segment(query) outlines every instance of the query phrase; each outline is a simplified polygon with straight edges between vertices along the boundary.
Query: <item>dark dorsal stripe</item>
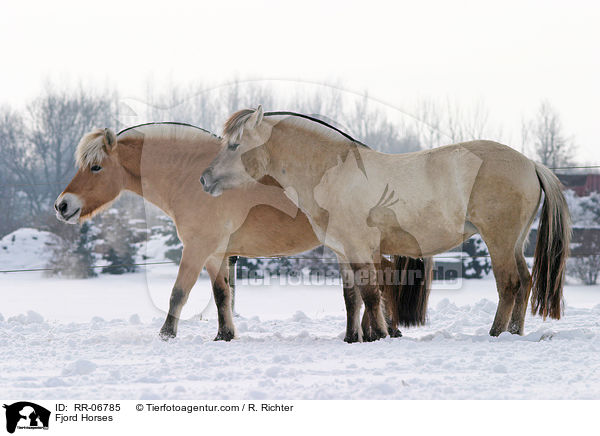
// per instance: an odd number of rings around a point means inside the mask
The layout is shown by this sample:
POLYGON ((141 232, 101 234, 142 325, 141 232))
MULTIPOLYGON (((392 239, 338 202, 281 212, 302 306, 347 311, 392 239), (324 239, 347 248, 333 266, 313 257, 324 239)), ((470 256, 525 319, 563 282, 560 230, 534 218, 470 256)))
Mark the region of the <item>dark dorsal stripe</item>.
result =
POLYGON ((294 116, 306 119, 318 123, 331 129, 341 134, 346 138, 359 145, 366 148, 370 148, 368 146, 361 142, 355 139, 345 132, 335 127, 320 119, 307 115, 293 112, 289 111, 276 111, 274 112, 265 112, 263 116, 272 116, 285 115, 294 116))
POLYGON ((128 127, 118 132, 117 136, 118 136, 130 130, 133 130, 141 127, 153 125, 169 125, 182 126, 194 128, 209 134, 214 137, 220 139, 220 137, 209 131, 205 129, 187 123, 173 122, 166 121, 164 122, 150 122, 128 127))
MULTIPOLYGON (((317 118, 306 115, 293 112, 283 111, 276 112, 268 112, 263 115, 265 116, 284 115, 295 116, 309 120, 320 124, 332 129, 351 141, 358 146, 360 146, 369 149, 369 147, 361 142, 354 139, 350 135, 335 127, 317 118)), ((362 158, 359 153, 357 147, 352 147, 352 151, 356 160, 358 166, 362 173, 367 177, 366 169, 364 165, 362 158)))

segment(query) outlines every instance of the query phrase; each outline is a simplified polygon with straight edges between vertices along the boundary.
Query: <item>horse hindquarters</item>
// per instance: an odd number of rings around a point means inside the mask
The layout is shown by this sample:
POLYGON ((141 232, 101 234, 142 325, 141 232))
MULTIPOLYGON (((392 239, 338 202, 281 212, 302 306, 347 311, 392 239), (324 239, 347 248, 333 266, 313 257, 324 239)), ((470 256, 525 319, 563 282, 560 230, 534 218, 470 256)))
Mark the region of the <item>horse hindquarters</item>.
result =
POLYGON ((499 298, 496 314, 489 335, 496 336, 508 329, 517 333, 522 333, 526 302, 530 284, 529 274, 523 256, 523 245, 538 208, 541 190, 534 163, 523 157, 516 159, 514 150, 502 160, 496 159, 483 163, 469 199, 469 221, 477 230, 486 244, 490 255, 499 298))
POLYGON ((539 203, 539 199, 530 218, 524 226, 514 248, 513 261, 508 254, 509 246, 504 247, 493 242, 495 249, 489 247, 494 267, 494 273, 497 277, 499 295, 500 299, 495 321, 489 334, 496 335, 506 330, 505 324, 509 307, 513 306, 508 330, 512 333, 523 334, 528 297, 533 288, 532 303, 532 314, 539 313, 544 319, 548 316, 559 320, 562 312, 562 297, 566 260, 569 254, 570 232, 570 217, 559 179, 547 168, 539 164, 535 164, 535 170, 539 183, 539 188, 544 191, 545 197, 540 218, 534 260, 533 271, 530 276, 523 254, 523 245, 535 216, 539 203), (502 247, 499 252, 498 246, 502 247))

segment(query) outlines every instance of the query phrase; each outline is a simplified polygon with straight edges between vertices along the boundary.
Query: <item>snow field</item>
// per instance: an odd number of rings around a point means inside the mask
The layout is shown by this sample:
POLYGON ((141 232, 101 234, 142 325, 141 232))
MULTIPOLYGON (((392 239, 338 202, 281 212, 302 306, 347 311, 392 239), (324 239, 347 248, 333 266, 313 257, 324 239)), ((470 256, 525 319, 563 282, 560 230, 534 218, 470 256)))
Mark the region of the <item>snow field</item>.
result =
POLYGON ((473 399, 600 399, 600 290, 596 287, 568 286, 564 293, 568 304, 563 320, 544 322, 538 317, 527 316, 525 337, 504 334, 497 338, 487 336, 497 306, 494 280, 464 281, 460 290, 433 290, 427 326, 403 330, 404 338, 349 345, 342 341, 345 324, 343 299, 339 286, 238 286, 236 309, 242 316, 235 318, 239 339, 228 343, 212 341, 218 327, 214 316, 202 320, 197 315, 209 301, 210 289, 207 278, 199 280, 187 305, 176 339, 165 343, 158 338, 176 269, 169 265, 130 275, 83 280, 47 279, 38 274, 0 274, 2 301, 0 324, 0 396, 7 398, 50 399, 473 399))

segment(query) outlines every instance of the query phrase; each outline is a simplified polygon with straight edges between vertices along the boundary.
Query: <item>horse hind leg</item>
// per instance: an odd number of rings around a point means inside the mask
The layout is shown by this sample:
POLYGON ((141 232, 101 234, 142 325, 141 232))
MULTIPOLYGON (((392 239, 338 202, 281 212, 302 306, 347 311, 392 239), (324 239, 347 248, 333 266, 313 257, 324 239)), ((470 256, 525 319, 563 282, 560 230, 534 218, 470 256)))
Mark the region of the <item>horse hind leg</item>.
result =
POLYGON ((522 197, 521 202, 512 208, 507 208, 492 220, 485 223, 481 234, 488 247, 490 253, 499 296, 499 302, 496 315, 489 335, 496 336, 505 331, 522 334, 523 330, 528 297, 530 292, 531 278, 523 254, 523 247, 539 201, 539 192, 530 191, 529 195, 522 197), (514 209, 521 211, 521 214, 513 214, 514 209))
POLYGON ((508 329, 509 333, 523 335, 524 331, 524 324, 528 302, 531 290, 531 277, 524 257, 522 251, 516 255, 517 268, 519 272, 520 284, 519 289, 516 296, 515 303, 512 313, 511 319, 509 323, 508 329))
POLYGON ((514 251, 510 249, 510 253, 500 252, 494 250, 488 245, 492 259, 492 265, 496 282, 499 299, 497 310, 490 332, 490 336, 497 336, 501 333, 507 330, 509 321, 513 311, 517 294, 521 286, 520 278, 516 260, 514 255, 514 251))
MULTIPOLYGON (((345 336, 344 341, 348 343, 353 343, 362 341, 363 337, 363 333, 360 321, 360 309, 362 304, 359 292, 360 292, 353 279, 353 274, 352 269, 347 266, 347 264, 340 262, 340 272, 342 276, 344 300, 346 308, 347 319, 345 336)), ((363 319, 363 325, 367 325, 370 324, 369 316, 366 313, 363 319)))

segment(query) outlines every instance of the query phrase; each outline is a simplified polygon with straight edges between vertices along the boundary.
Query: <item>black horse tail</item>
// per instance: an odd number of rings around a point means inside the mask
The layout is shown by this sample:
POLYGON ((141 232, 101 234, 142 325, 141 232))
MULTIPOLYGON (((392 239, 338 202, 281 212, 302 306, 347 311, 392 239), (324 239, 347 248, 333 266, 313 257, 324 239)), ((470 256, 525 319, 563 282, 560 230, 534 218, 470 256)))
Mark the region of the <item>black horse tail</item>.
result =
POLYGON ((532 294, 531 298, 533 314, 539 313, 544 319, 548 317, 556 319, 560 319, 563 309, 563 289, 567 259, 569 255, 569 246, 571 235, 571 222, 567 203, 561 189, 561 183, 551 170, 540 164, 536 164, 536 172, 545 195, 540 218, 532 273, 532 294))
POLYGON ((425 325, 427 308, 433 275, 433 258, 415 258, 403 256, 392 256, 393 274, 388 275, 384 289, 384 300, 386 304, 386 314, 389 318, 390 324, 390 330, 396 329, 399 324, 406 327, 425 325))

